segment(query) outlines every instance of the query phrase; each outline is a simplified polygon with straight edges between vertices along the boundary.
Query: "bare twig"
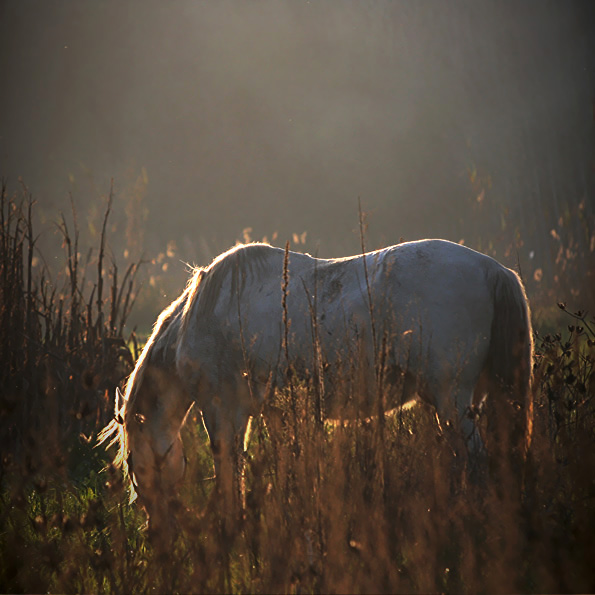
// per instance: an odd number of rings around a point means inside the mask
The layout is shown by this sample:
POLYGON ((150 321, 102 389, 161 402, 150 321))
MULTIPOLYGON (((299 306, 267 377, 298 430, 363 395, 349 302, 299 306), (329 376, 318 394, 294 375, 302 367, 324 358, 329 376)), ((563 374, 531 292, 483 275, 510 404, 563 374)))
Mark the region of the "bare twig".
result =
POLYGON ((103 262, 105 245, 107 221, 111 210, 113 199, 113 178, 111 181, 107 207, 106 210, 103 221, 102 230, 100 240, 100 249, 98 259, 98 270, 97 293, 97 301, 98 321, 99 325, 101 327, 103 299, 103 262))

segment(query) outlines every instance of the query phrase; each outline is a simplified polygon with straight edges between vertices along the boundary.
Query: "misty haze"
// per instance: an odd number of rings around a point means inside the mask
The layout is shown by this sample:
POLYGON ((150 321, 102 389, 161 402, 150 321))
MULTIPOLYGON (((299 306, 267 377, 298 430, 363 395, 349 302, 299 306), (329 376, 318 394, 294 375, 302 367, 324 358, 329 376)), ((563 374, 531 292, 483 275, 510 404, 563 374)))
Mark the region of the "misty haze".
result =
POLYGON ((358 252, 357 203, 360 198, 369 222, 367 241, 370 248, 425 237, 442 237, 488 251, 491 245, 502 247, 517 235, 523 238, 522 260, 533 256, 543 269, 552 257, 549 234, 563 214, 583 202, 583 213, 593 216, 593 8, 590 2, 458 2, 178 2, 169 5, 157 2, 4 2, 0 8, 0 68, 3 84, 0 117, 0 171, 14 189, 20 176, 48 219, 68 209, 71 192, 82 219, 92 208, 101 213, 111 178, 115 179, 117 235, 124 235, 127 224, 143 230, 139 250, 153 257, 175 240, 178 260, 203 264, 240 239, 245 228, 252 228, 250 239, 275 238, 278 246, 307 231, 302 249, 327 257, 358 252), (125 213, 132 193, 137 206, 125 213))
POLYGON ((595 592, 595 2, 591 0, 174 0, 0 0, 0 592, 113 593, 410 593, 595 592))

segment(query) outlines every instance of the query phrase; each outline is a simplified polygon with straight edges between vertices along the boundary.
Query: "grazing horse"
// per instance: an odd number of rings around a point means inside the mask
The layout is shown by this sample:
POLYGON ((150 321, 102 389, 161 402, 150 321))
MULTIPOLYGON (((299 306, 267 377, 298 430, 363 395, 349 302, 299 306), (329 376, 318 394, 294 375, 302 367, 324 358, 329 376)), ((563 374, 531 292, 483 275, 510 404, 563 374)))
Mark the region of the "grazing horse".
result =
POLYGON ((441 421, 451 420, 472 451, 477 449, 476 414, 487 395, 488 416, 500 417, 499 423, 486 426, 503 429, 495 439, 487 434, 488 450, 507 443, 517 454, 527 446, 531 428, 532 333, 526 296, 518 275, 491 258, 463 246, 442 240, 421 240, 351 257, 326 260, 258 243, 236 246, 194 272, 181 296, 162 312, 129 380, 121 404, 117 398, 115 419, 100 433, 99 441, 120 444, 115 463, 126 468, 149 517, 149 531, 161 531, 171 525, 172 500, 186 468, 180 432, 191 405, 199 407, 209 436, 219 485, 233 485, 236 457, 249 430, 249 419, 261 412, 271 392, 287 384, 288 371, 319 379, 324 389, 324 414, 330 418, 347 410, 355 416, 391 410, 418 398, 434 406, 441 421))

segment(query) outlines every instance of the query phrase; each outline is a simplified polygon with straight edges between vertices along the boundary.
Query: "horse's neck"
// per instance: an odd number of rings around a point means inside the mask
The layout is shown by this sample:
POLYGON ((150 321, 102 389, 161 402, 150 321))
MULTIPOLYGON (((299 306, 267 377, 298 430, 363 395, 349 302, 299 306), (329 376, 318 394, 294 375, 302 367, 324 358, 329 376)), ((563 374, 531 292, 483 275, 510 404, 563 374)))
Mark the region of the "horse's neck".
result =
POLYGON ((162 362, 155 366, 149 357, 138 381, 139 383, 135 399, 132 403, 132 415, 139 414, 153 425, 171 433, 177 433, 192 403, 191 399, 176 371, 175 362, 165 367, 162 362))
POLYGON ((170 411, 173 415, 182 419, 190 404, 177 371, 176 356, 181 316, 175 314, 160 328, 160 332, 151 340, 147 355, 142 365, 144 369, 142 382, 148 382, 152 384, 151 389, 159 388, 158 400, 167 399, 167 403, 163 402, 160 407, 164 410, 170 411))
POLYGON ((181 324, 181 314, 180 312, 182 305, 179 305, 173 313, 165 320, 160 325, 158 334, 152 338, 152 343, 149 353, 149 360, 151 364, 171 369, 175 368, 176 353, 181 324))

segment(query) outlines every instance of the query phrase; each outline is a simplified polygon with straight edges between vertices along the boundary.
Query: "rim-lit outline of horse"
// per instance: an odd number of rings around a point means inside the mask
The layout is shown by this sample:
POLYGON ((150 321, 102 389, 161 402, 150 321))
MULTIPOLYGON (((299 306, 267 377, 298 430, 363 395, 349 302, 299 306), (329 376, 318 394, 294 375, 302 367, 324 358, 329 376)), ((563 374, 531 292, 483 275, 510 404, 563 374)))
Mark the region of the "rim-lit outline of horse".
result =
POLYGON ((208 267, 195 269, 183 293, 161 313, 129 379, 122 399, 116 398, 115 418, 100 432, 99 443, 119 444, 114 463, 127 471, 148 516, 150 534, 167 532, 173 516, 172 499, 184 475, 186 463, 180 432, 191 406, 199 407, 210 441, 218 486, 227 494, 238 475, 238 455, 248 434, 251 417, 259 414, 273 391, 286 385, 288 367, 315 376, 324 367, 326 414, 341 410, 343 403, 333 403, 333 380, 342 379, 341 393, 356 396, 358 414, 368 415, 419 399, 435 406, 439 421, 454 418, 472 452, 480 448, 474 414, 489 395, 488 428, 500 428, 496 438, 488 438, 490 448, 504 445, 519 456, 527 448, 532 426, 531 372, 533 343, 529 309, 523 286, 517 274, 486 255, 444 240, 420 240, 346 258, 320 259, 259 243, 239 245, 217 257, 208 267), (358 372, 349 379, 341 363, 356 361, 358 372), (384 373, 379 386, 379 361, 384 373))

